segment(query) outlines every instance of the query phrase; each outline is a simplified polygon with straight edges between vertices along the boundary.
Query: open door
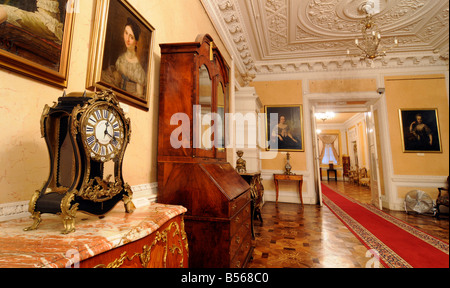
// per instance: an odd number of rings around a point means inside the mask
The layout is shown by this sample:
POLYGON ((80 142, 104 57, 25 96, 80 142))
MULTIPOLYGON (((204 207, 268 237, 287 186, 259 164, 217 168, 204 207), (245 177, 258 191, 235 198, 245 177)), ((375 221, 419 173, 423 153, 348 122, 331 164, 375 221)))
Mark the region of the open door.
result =
POLYGON ((315 174, 314 172, 315 181, 316 191, 318 191, 319 199, 319 204, 321 207, 323 206, 322 195, 320 171, 320 162, 318 146, 318 142, 317 127, 315 115, 315 108, 313 105, 312 109, 311 118, 313 139, 314 163, 314 168, 315 174))
POLYGON ((382 210, 381 190, 380 181, 380 175, 378 157, 377 144, 374 115, 374 109, 372 104, 370 107, 370 112, 365 113, 366 119, 366 125, 369 151, 370 183, 370 187, 372 198, 372 204, 379 209, 382 210))

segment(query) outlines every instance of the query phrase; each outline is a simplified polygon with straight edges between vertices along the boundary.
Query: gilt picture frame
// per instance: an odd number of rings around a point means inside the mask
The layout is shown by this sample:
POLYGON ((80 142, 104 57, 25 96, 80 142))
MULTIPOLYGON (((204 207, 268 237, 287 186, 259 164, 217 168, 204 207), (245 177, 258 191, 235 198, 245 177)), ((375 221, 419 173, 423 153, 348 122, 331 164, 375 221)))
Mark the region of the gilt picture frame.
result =
POLYGON ((442 147, 440 135, 439 124, 438 110, 434 108, 432 109, 422 109, 399 109, 399 114, 401 130, 402 144, 404 153, 442 153, 442 147))
POLYGON ((144 110, 149 110, 149 97, 152 81, 154 33, 155 29, 138 11, 125 0, 96 0, 95 15, 94 23, 91 34, 91 43, 86 86, 90 90, 113 90, 120 101, 144 110))
POLYGON ((282 106, 265 106, 266 128, 266 151, 279 151, 300 152, 304 152, 303 110, 301 105, 286 105, 282 106))
POLYGON ((75 16, 79 8, 77 0, 53 0, 51 4, 38 8, 38 1, 20 0, 0 0, 0 67, 61 88, 67 87, 68 76, 72 38, 75 16))

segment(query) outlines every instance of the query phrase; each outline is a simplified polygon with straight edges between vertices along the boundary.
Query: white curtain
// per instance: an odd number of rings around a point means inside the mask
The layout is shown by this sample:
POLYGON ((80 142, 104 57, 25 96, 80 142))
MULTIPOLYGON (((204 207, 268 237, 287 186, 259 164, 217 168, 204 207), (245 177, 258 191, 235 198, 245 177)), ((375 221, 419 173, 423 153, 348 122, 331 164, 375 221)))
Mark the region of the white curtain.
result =
POLYGON ((319 139, 322 145, 318 145, 321 146, 320 159, 320 163, 322 163, 322 159, 323 160, 327 150, 331 150, 331 154, 332 153, 337 162, 339 158, 339 152, 338 154, 339 149, 338 144, 338 135, 329 134, 325 134, 323 135, 319 135, 319 139))

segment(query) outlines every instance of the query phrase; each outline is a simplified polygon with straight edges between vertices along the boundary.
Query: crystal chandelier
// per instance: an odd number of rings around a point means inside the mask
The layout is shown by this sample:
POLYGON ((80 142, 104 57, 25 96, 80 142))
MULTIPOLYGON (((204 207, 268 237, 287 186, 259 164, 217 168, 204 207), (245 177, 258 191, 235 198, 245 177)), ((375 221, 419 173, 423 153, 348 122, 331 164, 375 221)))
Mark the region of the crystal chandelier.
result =
POLYGON ((315 113, 316 120, 317 119, 322 120, 324 122, 327 120, 331 119, 335 117, 335 113, 334 112, 326 111, 328 112, 320 113, 315 113))
MULTIPOLYGON (((386 52, 395 47, 398 46, 398 42, 397 38, 394 39, 394 43, 390 47, 381 45, 381 33, 379 29, 377 24, 373 21, 373 16, 370 12, 372 8, 371 2, 367 2, 366 4, 361 6, 361 11, 366 14, 366 18, 361 21, 361 29, 363 40, 355 39, 355 46, 361 50, 360 58, 363 60, 367 59, 370 60, 374 60, 375 58, 382 57, 386 56, 386 52)), ((350 55, 350 50, 347 50, 347 54, 350 55)))

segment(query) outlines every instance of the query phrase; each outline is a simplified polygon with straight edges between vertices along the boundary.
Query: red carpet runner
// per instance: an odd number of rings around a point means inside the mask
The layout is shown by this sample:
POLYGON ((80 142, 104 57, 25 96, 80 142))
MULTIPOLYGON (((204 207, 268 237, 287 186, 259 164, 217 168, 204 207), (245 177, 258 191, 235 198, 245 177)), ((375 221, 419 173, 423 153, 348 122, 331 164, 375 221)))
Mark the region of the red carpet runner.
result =
POLYGON ((396 218, 389 215, 370 205, 361 203, 351 198, 338 193, 326 186, 322 184, 322 188, 324 204, 345 224, 368 249, 374 249, 380 254, 380 261, 385 267, 396 268, 449 268, 449 244, 427 234, 415 228, 396 218))

